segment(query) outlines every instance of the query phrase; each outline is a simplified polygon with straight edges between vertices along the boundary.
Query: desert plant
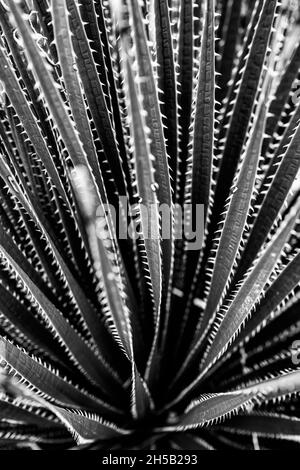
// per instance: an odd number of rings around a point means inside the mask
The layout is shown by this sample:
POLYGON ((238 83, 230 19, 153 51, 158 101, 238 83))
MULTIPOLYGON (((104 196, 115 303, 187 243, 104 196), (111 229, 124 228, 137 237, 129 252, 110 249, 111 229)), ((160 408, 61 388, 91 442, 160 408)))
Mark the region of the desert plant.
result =
POLYGON ((300 60, 298 2, 269 0, 79 0, 0 0, 0 314, 0 353, 2 372, 0 383, 0 449, 36 448, 151 449, 277 448, 297 446, 300 438, 299 396, 300 372, 298 363, 300 254, 298 228, 300 207, 297 179, 300 163, 300 108, 297 89, 300 60), (201 214, 202 243, 192 244, 188 236, 201 214), (130 231, 123 237, 119 231, 129 227, 130 231), (180 208, 185 209, 185 220, 180 218, 180 208), (163 232, 164 223, 169 228, 167 237, 163 232))

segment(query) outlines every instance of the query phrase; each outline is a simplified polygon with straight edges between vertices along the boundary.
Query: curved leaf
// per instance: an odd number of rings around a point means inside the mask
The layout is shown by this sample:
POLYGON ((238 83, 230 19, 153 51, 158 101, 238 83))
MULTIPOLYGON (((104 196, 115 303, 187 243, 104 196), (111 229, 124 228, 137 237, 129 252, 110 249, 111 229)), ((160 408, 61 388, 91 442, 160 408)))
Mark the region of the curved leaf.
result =
POLYGON ((245 416, 236 416, 231 419, 229 423, 222 426, 223 429, 229 432, 235 433, 250 434, 255 433, 260 436, 273 437, 299 436, 300 432, 300 422, 299 418, 271 413, 252 413, 251 415, 245 416))
POLYGON ((124 430, 109 422, 101 419, 95 415, 86 415, 77 413, 57 406, 53 407, 51 405, 51 408, 63 422, 67 428, 76 438, 79 443, 83 443, 88 441, 109 439, 128 434, 129 431, 124 430))
POLYGON ((115 184, 118 190, 120 195, 126 195, 126 190, 120 156, 117 145, 112 119, 109 113, 101 84, 93 57, 92 51, 88 41, 80 15, 77 4, 74 0, 66 0, 67 7, 70 14, 69 20, 71 28, 73 34, 72 39, 74 50, 76 55, 78 68, 89 108, 108 163, 110 169, 114 177, 115 184))
POLYGON ((171 192, 170 177, 168 161, 158 98, 158 94, 154 78, 153 69, 141 14, 141 9, 137 0, 130 0, 129 2, 132 21, 132 27, 134 34, 134 40, 136 57, 138 69, 139 86, 143 100, 143 107, 146 113, 145 122, 149 130, 150 146, 150 150, 153 157, 153 165, 155 170, 154 179, 157 184, 157 198, 160 205, 165 205, 169 210, 169 214, 164 217, 168 219, 170 230, 166 237, 162 239, 161 247, 162 251, 162 260, 164 285, 168 287, 169 283, 173 256, 173 210, 171 192))
POLYGON ((257 175, 260 152, 262 144, 267 108, 267 104, 262 102, 259 114, 257 116, 254 125, 254 132, 249 138, 242 159, 237 177, 235 178, 228 203, 224 213, 224 221, 217 235, 215 248, 211 260, 213 263, 211 278, 209 285, 205 309, 203 315, 199 320, 193 344, 190 351, 177 375, 178 378, 182 372, 190 363, 193 358, 196 358, 205 336, 215 321, 217 310, 222 303, 233 269, 243 237, 247 219, 254 191, 254 183, 257 175))
POLYGON ((184 430, 196 428, 207 424, 211 424, 237 411, 246 407, 251 401, 255 397, 255 393, 249 393, 242 391, 238 391, 234 392, 222 393, 204 396, 197 401, 191 404, 185 411, 183 415, 181 415, 177 429, 181 429, 184 430))
MULTIPOLYGON (((1 250, 4 254, 24 283, 26 287, 31 293, 38 305, 42 310, 43 315, 49 323, 49 327, 53 330, 54 334, 58 336, 65 346, 67 352, 83 372, 87 374, 93 382, 98 384, 105 389, 107 388, 107 382, 103 378, 102 371, 100 371, 100 367, 99 360, 86 343, 77 333, 73 328, 65 319, 61 313, 47 298, 24 271, 21 266, 16 263, 13 257, 12 258, 2 245, 1 250)), ((110 386, 108 391, 111 391, 110 386)))
POLYGON ((28 383, 50 399, 64 406, 69 406, 74 408, 95 409, 100 409, 102 413, 110 413, 114 408, 106 404, 100 400, 80 390, 61 377, 54 371, 52 371, 37 360, 34 359, 24 352, 3 338, 0 338, 0 355, 3 361, 11 367, 28 383))
POLYGON ((254 21, 255 29, 253 38, 247 50, 246 62, 244 66, 242 76, 238 84, 238 92, 234 101, 234 105, 226 135, 217 185, 215 195, 215 202, 214 206, 215 216, 220 212, 228 195, 238 161, 246 136, 261 76, 264 64, 277 5, 277 0, 264 0, 257 25, 254 21))
POLYGON ((248 268, 262 245, 265 241, 279 214, 287 198, 299 170, 300 154, 300 105, 298 105, 287 128, 274 157, 278 165, 276 173, 267 184, 267 191, 254 222, 254 225, 249 236, 237 274, 237 276, 241 276, 248 268))
POLYGON ((300 253, 298 253, 290 262, 267 290, 256 311, 246 324, 234 343, 231 347, 248 339, 256 331, 272 318, 272 316, 276 309, 299 284, 300 274, 300 253))
POLYGON ((154 13, 155 29, 155 45, 157 65, 157 81, 162 101, 160 105, 163 121, 165 125, 165 134, 167 150, 170 160, 170 177, 172 178, 173 200, 176 200, 177 171, 178 161, 178 118, 177 87, 174 54, 172 40, 172 35, 169 14, 169 9, 167 0, 152 0, 154 13))
POLYGON ((282 251, 299 216, 299 202, 298 207, 293 209, 285 222, 283 223, 278 232, 263 251, 257 260, 248 276, 242 284, 233 300, 221 316, 221 320, 213 335, 213 340, 205 355, 202 366, 203 370, 208 369, 220 356, 225 351, 245 320, 251 312, 251 310, 259 299, 277 263, 282 251))
POLYGON ((67 202, 67 197, 51 155, 44 140, 35 118, 29 107, 28 103, 16 77, 6 56, 6 52, 0 43, 0 77, 5 84, 5 90, 13 106, 17 113, 19 118, 22 122, 26 132, 36 151, 42 161, 58 191, 62 198, 67 202))
MULTIPOLYGON (((78 134, 89 163, 96 178, 103 203, 106 202, 107 198, 105 193, 103 180, 100 172, 96 150, 93 140, 93 137, 89 122, 85 104, 78 75, 74 68, 75 55, 72 46, 71 34, 69 29, 68 20, 68 11, 66 5, 66 0, 59 0, 51 3, 55 39, 63 76, 66 86, 68 95, 78 134)), ((76 160, 73 164, 77 165, 85 162, 76 160)))

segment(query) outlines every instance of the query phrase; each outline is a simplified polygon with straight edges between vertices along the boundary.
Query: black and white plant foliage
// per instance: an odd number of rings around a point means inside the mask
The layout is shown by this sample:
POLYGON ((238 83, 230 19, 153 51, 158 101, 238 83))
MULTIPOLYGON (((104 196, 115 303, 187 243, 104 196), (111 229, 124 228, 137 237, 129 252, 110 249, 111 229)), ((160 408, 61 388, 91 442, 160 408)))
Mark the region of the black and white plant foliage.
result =
POLYGON ((300 279, 299 226, 300 204, 297 179, 300 165, 300 95, 299 91, 300 25, 298 0, 0 0, 0 252, 0 449, 81 449, 239 449, 297 447, 300 440, 300 353, 299 283, 300 279))

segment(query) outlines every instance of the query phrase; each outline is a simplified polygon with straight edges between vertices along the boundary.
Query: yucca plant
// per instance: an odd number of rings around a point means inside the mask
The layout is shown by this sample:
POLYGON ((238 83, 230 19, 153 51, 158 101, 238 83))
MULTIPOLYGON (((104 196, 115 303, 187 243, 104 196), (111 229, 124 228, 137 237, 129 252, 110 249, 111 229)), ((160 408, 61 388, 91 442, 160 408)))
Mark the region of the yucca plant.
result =
POLYGON ((0 0, 0 264, 0 353, 2 372, 0 383, 0 449, 221 449, 231 447, 239 449, 291 448, 300 442, 300 373, 297 348, 300 337, 299 298, 300 267, 298 173, 300 165, 300 110, 298 86, 300 59, 298 2, 269 0, 38 0, 0 0))

